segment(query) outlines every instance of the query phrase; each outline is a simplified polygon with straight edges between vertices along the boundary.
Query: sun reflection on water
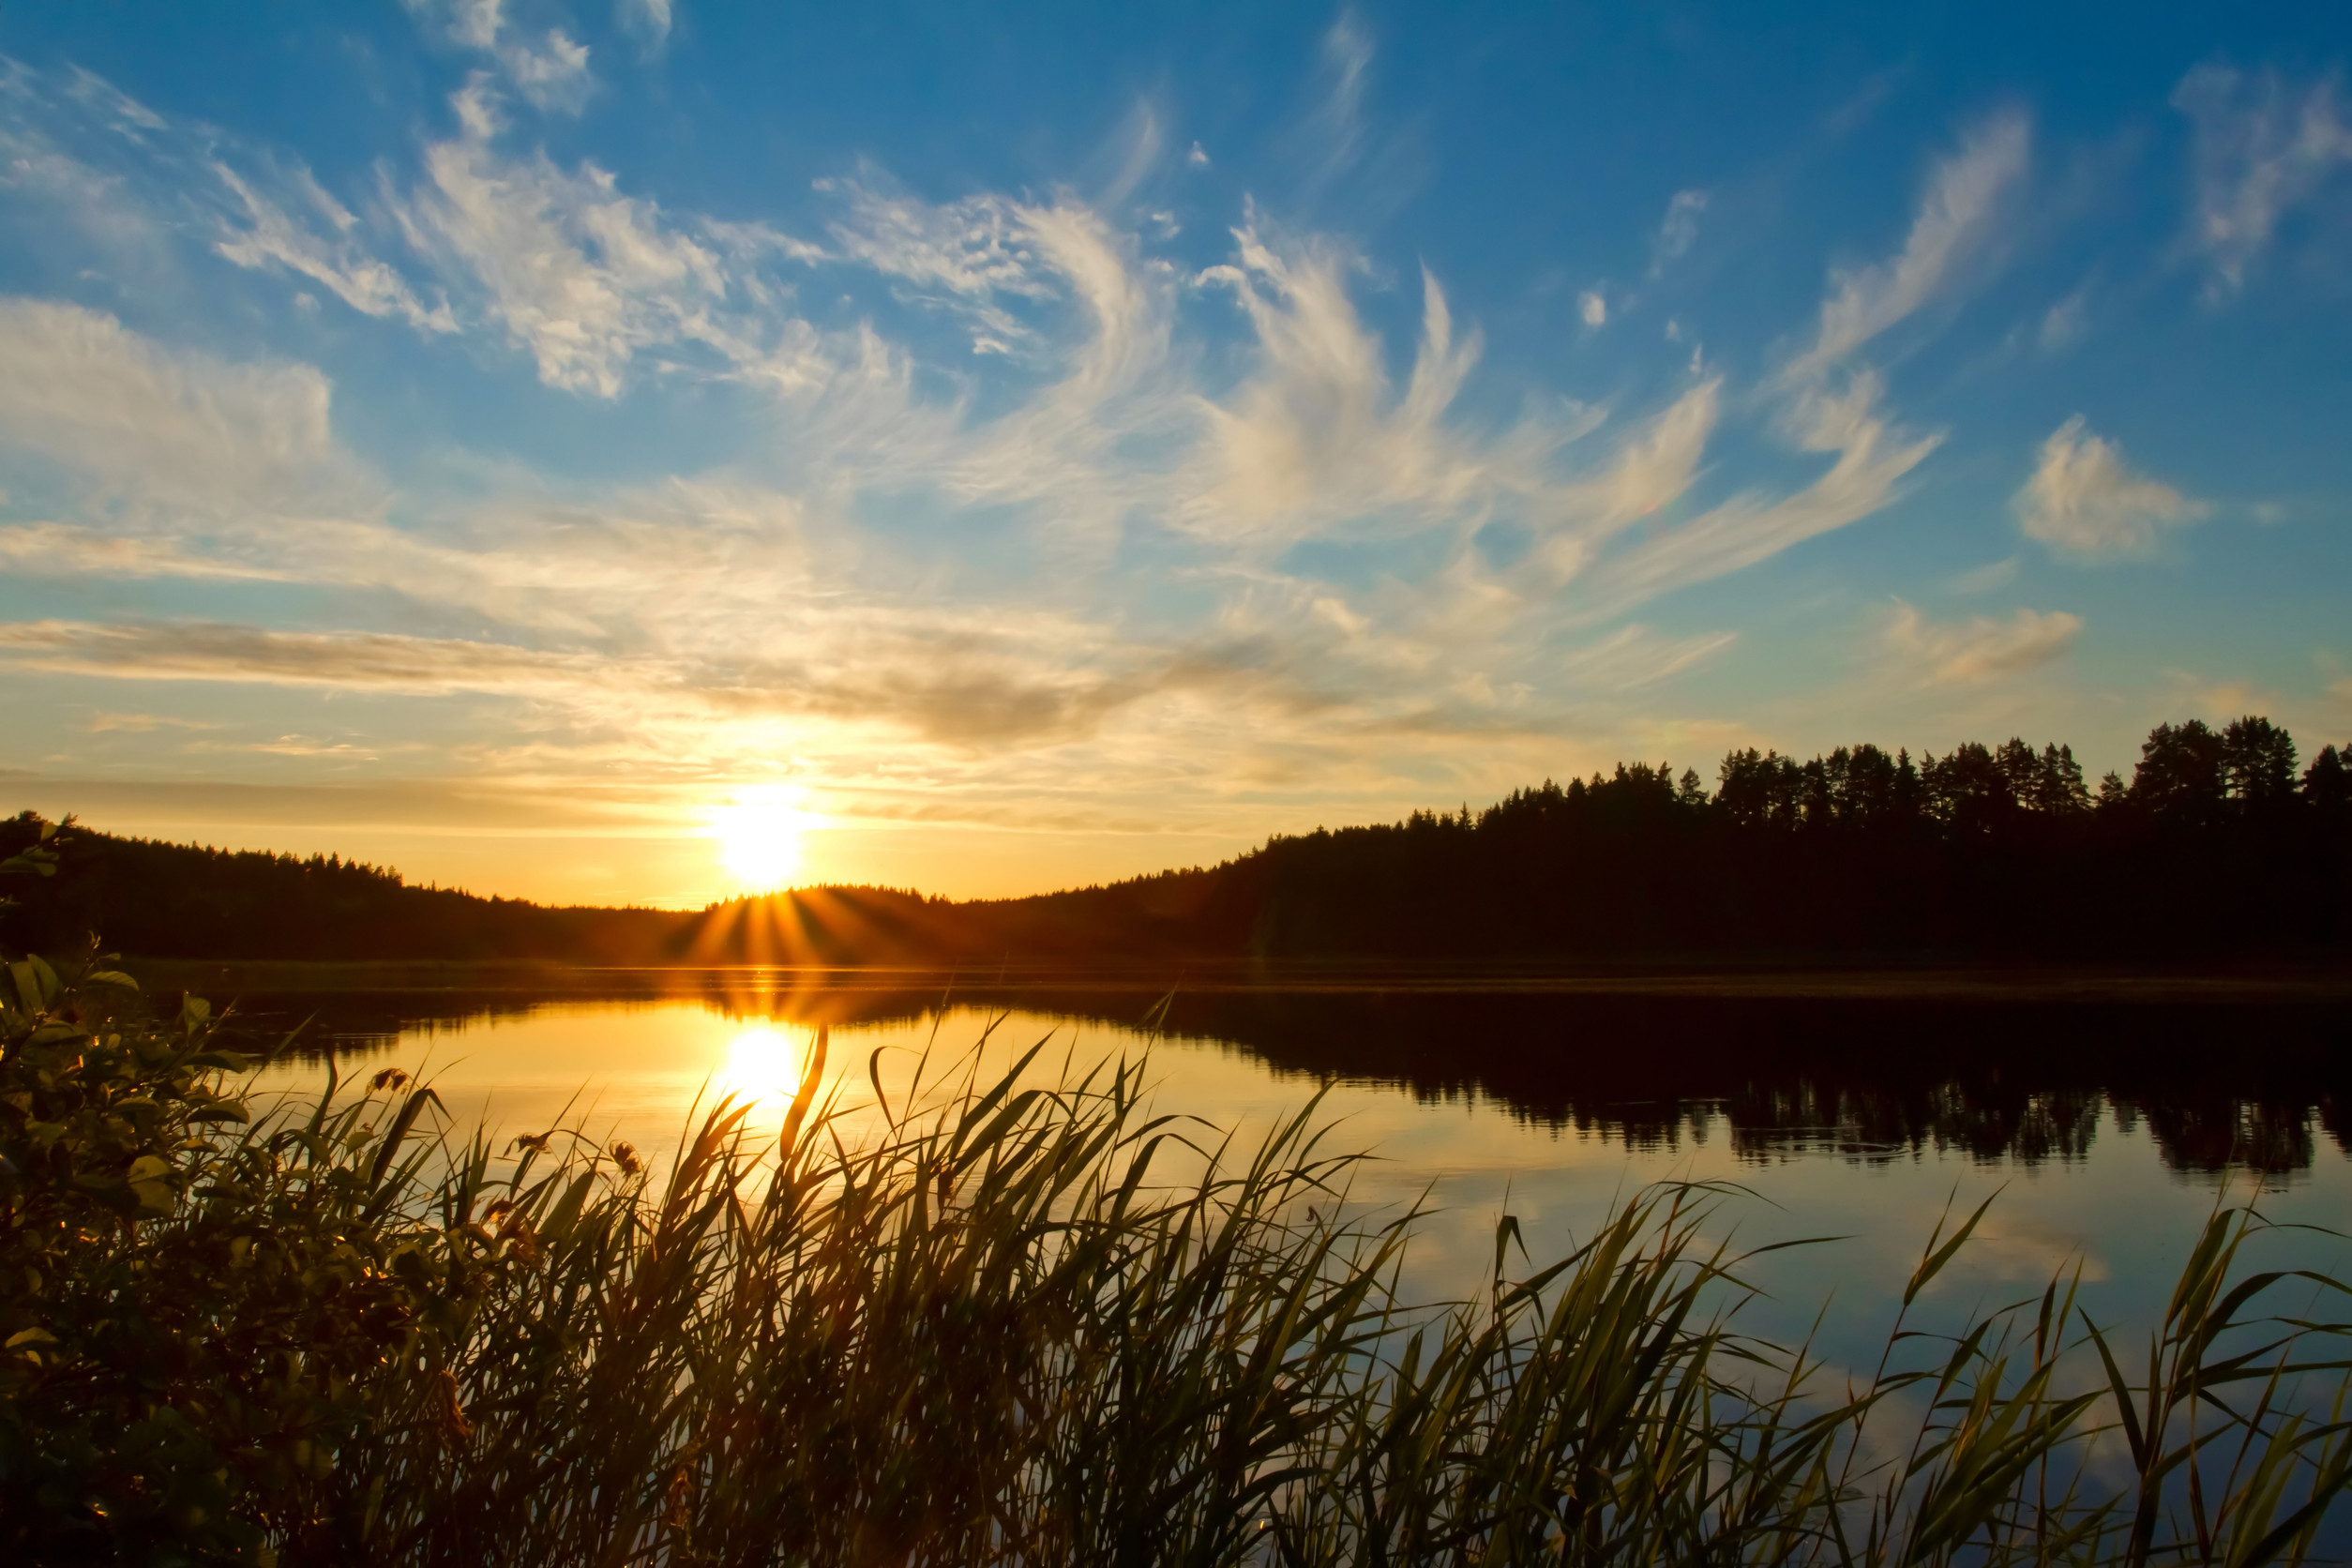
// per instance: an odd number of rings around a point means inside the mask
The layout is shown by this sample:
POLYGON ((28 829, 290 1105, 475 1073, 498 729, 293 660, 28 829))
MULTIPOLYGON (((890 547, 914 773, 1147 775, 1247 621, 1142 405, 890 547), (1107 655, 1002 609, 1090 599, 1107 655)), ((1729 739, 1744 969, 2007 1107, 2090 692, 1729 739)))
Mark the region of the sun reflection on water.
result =
POLYGON ((726 1062, 719 1076, 722 1092, 737 1100, 773 1108, 789 1103, 799 1086, 804 1063, 803 1046, 771 1024, 763 1021, 744 1027, 730 1042, 726 1062))

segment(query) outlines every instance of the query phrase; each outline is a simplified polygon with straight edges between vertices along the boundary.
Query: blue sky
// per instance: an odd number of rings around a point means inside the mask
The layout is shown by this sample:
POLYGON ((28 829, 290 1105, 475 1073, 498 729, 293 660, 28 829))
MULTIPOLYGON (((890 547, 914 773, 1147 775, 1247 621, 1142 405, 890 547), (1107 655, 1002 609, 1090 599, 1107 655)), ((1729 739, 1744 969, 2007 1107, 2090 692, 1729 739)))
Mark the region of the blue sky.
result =
POLYGON ((370 8, 57 7, 0 17, 0 676, 16 801, 128 831, 386 859, 413 876, 541 897, 695 903, 740 884, 714 849, 745 821, 801 833, 800 876, 1002 894, 1215 859, 1274 831, 1392 816, 1640 757, 1711 770, 1729 746, 2068 739, 2093 770, 2126 769, 2153 722, 2267 711, 2312 748, 2350 736, 2352 15, 2327 8, 1471 7, 775 8, 419 0, 370 8))

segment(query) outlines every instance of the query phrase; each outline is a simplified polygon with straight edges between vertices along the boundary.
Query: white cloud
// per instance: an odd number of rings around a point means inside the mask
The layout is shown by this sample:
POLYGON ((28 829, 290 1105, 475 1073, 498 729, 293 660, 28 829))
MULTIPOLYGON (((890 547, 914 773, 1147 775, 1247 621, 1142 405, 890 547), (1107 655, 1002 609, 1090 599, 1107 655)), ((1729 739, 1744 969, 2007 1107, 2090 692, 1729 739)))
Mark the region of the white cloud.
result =
POLYGON ((1344 8, 1322 38, 1320 62, 1324 81, 1323 97, 1315 115, 1315 126, 1323 140, 1326 172, 1336 172, 1354 162, 1363 138, 1363 105, 1375 48, 1371 34, 1353 10, 1344 8))
POLYGON ((284 565, 271 566, 193 550, 178 538, 113 535, 92 528, 51 521, 0 527, 0 559, 25 577, 86 580, 98 578, 300 581, 305 575, 284 565))
POLYGON ((615 13, 622 26, 643 40, 649 49, 658 51, 667 39, 672 24, 672 0, 616 0, 615 13))
POLYGON ((0 380, 0 441, 66 465, 112 490, 127 483, 170 497, 246 495, 332 460, 329 383, 309 366, 277 363, 240 365, 188 352, 167 350, 127 329, 113 316, 68 304, 0 297, 0 361, 10 369, 0 380))
POLYGON ((2020 568, 2020 559, 2012 555, 1959 574, 1951 579, 1945 586, 1952 592, 1961 594, 1983 593, 2005 586, 2015 580, 2020 568))
POLYGON ((1597 328, 1605 324, 1608 316, 1607 300, 1599 289, 1582 291, 1578 296, 1578 310, 1580 319, 1588 328, 1597 328))
POLYGON ((1802 450, 1835 455, 1832 465, 1807 487, 1777 501, 1743 493, 1659 534, 1599 569, 1595 581, 1628 601, 1743 569, 1805 540, 1851 523, 1882 508, 1898 494, 1902 480, 1941 442, 1940 434, 1916 435, 1892 424, 1878 409, 1882 384, 1874 374, 1857 373, 1842 393, 1810 390, 1799 396, 1789 414, 1790 433, 1802 450))
POLYGON ((1288 245, 1245 228, 1236 231, 1238 260, 1208 270, 1202 279, 1232 289, 1252 326, 1260 358, 1259 371, 1228 401, 1206 406, 1219 474, 1195 514, 1200 527, 1227 535, 1270 529, 1291 538, 1336 521, 1403 505, 1446 514, 1483 488, 1482 465, 1447 431, 1443 417, 1483 347, 1475 330, 1456 341, 1450 309, 1434 275, 1423 274, 1423 333, 1410 383, 1401 399, 1390 396, 1378 338, 1364 326, 1347 293, 1345 278, 1353 258, 1327 241, 1288 245))
POLYGON ((279 269, 321 285, 355 309, 436 332, 453 331, 458 324, 445 305, 425 303, 398 269, 370 252, 364 221, 327 191, 300 161, 254 149, 214 127, 167 118, 78 67, 63 83, 20 67, 0 72, 0 190, 55 204, 38 217, 15 215, 27 233, 78 232, 104 254, 105 268, 86 268, 135 294, 148 279, 185 287, 172 249, 188 233, 205 236, 216 254, 244 268, 279 269))
MULTIPOLYGON (((946 441, 938 472, 951 490, 970 497, 1043 503, 1059 511, 1062 531, 1086 530, 1104 539, 1114 536, 1121 515, 1156 500, 1165 506, 1164 474, 1117 451, 1123 442, 1164 444, 1198 430, 1199 419, 1166 377, 1174 313, 1173 274, 1141 264, 1138 242, 1088 207, 1067 202, 1053 206, 1021 208, 1020 219, 1040 272, 1072 298, 1084 329, 1056 331, 1042 352, 1051 354, 1059 377, 1019 406, 946 441)), ((878 453, 883 461, 907 461, 903 449, 878 453)))
POLYGON ((167 729, 204 730, 219 727, 211 722, 180 717, 130 713, 98 712, 94 714, 85 727, 90 733, 121 732, 143 733, 167 729))
POLYGON ((581 110, 596 84, 588 65, 589 50, 555 27, 531 38, 505 18, 503 0, 407 0, 411 9, 422 18, 438 22, 450 41, 490 56, 513 88, 536 109, 576 113, 581 110))
POLYGON ((1240 668, 1139 648, 1094 647, 1091 668, 1073 668, 1049 638, 1024 637, 935 612, 896 618, 867 611, 819 639, 721 650, 539 648, 495 641, 359 631, 289 631, 239 624, 41 621, 0 623, 0 657, 22 669, 92 678, 265 686, 431 697, 466 693, 520 701, 586 737, 611 734, 642 760, 716 744, 749 756, 785 737, 820 745, 861 732, 962 748, 1048 744, 1080 735, 1138 701, 1207 688, 1262 686, 1240 668))
POLYGON ((1737 641, 1737 633, 1719 632, 1681 639, 1665 638, 1636 622, 1562 658, 1559 671, 1584 688, 1613 692, 1639 689, 1700 664, 1737 641))
POLYGON ((1731 632, 1672 638, 1623 620, 1643 598, 1740 568, 1886 505, 1937 438, 1901 429, 1871 374, 1845 364, 1745 389, 1695 359, 1691 378, 1653 405, 1622 409, 1541 392, 1500 415, 1465 396, 1482 344, 1432 272, 1421 279, 1416 342, 1392 344, 1357 303, 1386 282, 1338 237, 1287 232, 1251 207, 1226 264, 1188 277, 1171 265, 1149 219, 1061 189, 930 202, 868 169, 835 183, 824 245, 662 205, 594 163, 559 164, 503 126, 489 77, 456 98, 458 129, 348 206, 294 165, 164 125, 139 133, 176 158, 223 254, 386 319, 512 343, 549 384, 600 398, 691 375, 773 386, 759 438, 702 479, 615 486, 484 466, 463 487, 369 475, 331 440, 326 378, 307 367, 225 365, 111 329, 113 374, 166 390, 98 392, 64 415, 0 399, 43 451, 104 453, 129 408, 155 473, 0 528, 0 560, 55 577, 184 580, 171 602, 264 626, 39 622, 0 634, 11 663, 82 674, 374 690, 445 735, 490 711, 450 765, 498 776, 691 778, 790 763, 883 811, 1057 822, 1098 799, 1173 779, 1182 812, 1244 788, 1387 799, 1398 778, 1558 767, 1562 748, 1630 723, 1613 704, 1720 654, 1731 632), (1724 430, 1772 420, 1816 473, 1711 495, 1724 430), (334 632, 266 624, 296 585, 348 617, 334 632), (246 460, 256 436, 174 435, 184 426, 268 430, 267 414, 294 430, 284 460, 246 460), (835 287, 872 313, 820 334, 797 302, 835 287), (200 485, 173 477, 173 461, 215 447, 232 457, 200 485), (1231 301, 1238 342, 1199 322, 1231 301), (971 360, 973 345, 1007 350, 1012 372, 971 360))
MULTIPOLYGON (((592 162, 561 169, 544 154, 507 153, 499 94, 480 72, 451 98, 459 133, 423 148, 423 179, 405 190, 384 170, 375 200, 354 213, 297 160, 244 146, 219 130, 141 111, 139 157, 106 173, 79 158, 92 128, 71 117, 98 92, 44 94, 39 76, 0 76, 0 189, 32 186, 87 213, 86 226, 125 249, 194 229, 219 256, 248 269, 282 272, 322 287, 354 309, 440 335, 476 331, 485 323, 531 354, 547 384, 606 398, 617 394, 639 360, 692 367, 792 394, 808 392, 834 374, 813 329, 790 309, 791 287, 776 272, 825 259, 825 250, 759 223, 672 219, 655 203, 623 192, 614 175, 592 162)), ((500 25, 495 6, 451 11, 463 29, 500 25)))
POLYGON ((792 390, 813 384, 824 377, 812 329, 790 316, 763 321, 746 308, 761 294, 730 270, 731 261, 761 249, 805 256, 808 248, 749 225, 706 225, 699 235, 669 220, 655 203, 621 193, 615 176, 589 162, 566 173, 546 157, 508 158, 493 144, 502 128, 492 105, 477 82, 455 98, 461 134, 426 149, 426 184, 389 204, 411 243, 457 286, 470 287, 484 312, 533 355, 545 384, 610 398, 619 393, 631 362, 641 354, 694 344, 736 372, 792 390))
POLYGON ((320 283, 354 309, 372 316, 398 316, 412 324, 439 334, 457 331, 457 322, 445 302, 428 309, 396 269, 369 254, 354 234, 358 220, 323 189, 306 169, 297 174, 295 184, 332 233, 332 237, 315 233, 227 166, 216 161, 211 169, 242 207, 243 224, 232 221, 214 248, 222 257, 241 266, 257 269, 273 264, 320 283))
POLYGON ((29 669, 143 680, 187 680, 394 691, 430 696, 463 690, 530 694, 554 693, 607 678, 583 656, 552 656, 500 644, 382 634, 287 632, 228 625, 107 625, 53 620, 0 624, 0 650, 29 669))
POLYGON ((2085 417, 2077 415, 2061 425, 2042 445, 2036 470, 2012 503, 2026 533, 2060 553, 2082 559, 2137 556, 2148 553, 2164 532, 2205 517, 2209 508, 2174 488, 2129 470, 2117 445, 2087 431, 2085 417))
POLYGON ((1032 217, 1041 209, 1000 195, 983 194, 944 205, 878 192, 854 180, 838 183, 851 209, 847 218, 830 227, 839 255, 909 285, 915 298, 954 311, 971 322, 973 351, 1009 353, 1027 344, 1033 333, 1007 305, 1052 298, 1059 282, 1039 259, 1032 217))
POLYGON ((1899 602, 1882 632, 1885 648, 1919 667, 1934 683, 1976 683, 2037 668, 2066 654, 2083 627, 2081 617, 2063 611, 2042 612, 2021 607, 2008 621, 1978 616, 1957 623, 1934 623, 1912 607, 1899 602))
POLYGON ((1652 246, 1651 278, 1658 277, 1669 265, 1688 253, 1697 237, 1699 217, 1709 204, 1709 193, 1702 189, 1692 188, 1677 191, 1670 200, 1652 246))
POLYGON ((1620 440, 1614 460, 1577 491, 1585 538, 1603 538, 1664 511, 1686 493, 1697 477, 1700 462, 1720 421, 1722 379, 1714 376, 1694 385, 1645 426, 1620 440))
MULTIPOLYGON (((1988 123, 1933 174, 1902 253, 1880 265, 1833 274, 1815 341, 1770 384, 1783 434, 1802 452, 1828 455, 1832 462, 1810 482, 1785 495, 1750 488, 1681 519, 1671 508, 1693 488, 1719 415, 1721 376, 1704 375, 1704 359, 1694 352, 1691 372, 1703 379, 1642 437, 1621 439, 1606 476, 1579 482, 1560 492, 1563 517, 1533 556, 1556 581, 1575 581, 1593 614, 1611 614, 1659 594, 1748 568, 1792 547, 1875 514, 1901 495, 1907 478, 1941 444, 1942 433, 1907 430, 1884 410, 1884 381, 1876 371, 1848 363, 1855 351, 1933 298, 1965 259, 1981 249, 2003 193, 2025 171, 2028 137, 2023 120, 2007 115, 1988 123), (1612 551, 1611 538, 1644 520, 1649 525, 1612 551)), ((1668 225, 1678 240, 1704 204, 1700 192, 1683 192, 1668 209, 1668 225)), ((1679 321, 1667 323, 1669 342, 1685 336, 1679 321)))
POLYGON ((78 68, 63 81, 0 55, 0 196, 10 202, 9 231, 20 245, 47 249, 75 271, 133 292, 176 281, 179 242, 188 224, 181 187, 188 183, 185 136, 166 135, 161 116, 78 68))
POLYGON ((166 130, 167 121, 100 77, 77 65, 68 67, 69 76, 63 89, 65 95, 90 109, 115 133, 136 143, 143 142, 147 134, 166 130))
POLYGON ((28 576, 304 583, 391 591, 427 607, 462 607, 497 622, 577 638, 639 633, 662 603, 692 603, 687 624, 728 637, 764 614, 804 571, 799 515, 788 500, 679 482, 640 492, 607 491, 592 508, 530 503, 486 509, 441 535, 380 520, 387 491, 333 441, 330 384, 313 367, 281 364, 240 365, 158 344, 103 314, 45 302, 0 299, 0 355, 26 376, 0 383, 0 447, 43 460, 77 475, 79 516, 0 526, 0 558, 28 576))
MULTIPOLYGON (((1159 113, 1149 98, 1138 99, 1119 132, 1107 141, 1091 163, 1097 176, 1083 183, 1100 186, 1093 204, 1106 212, 1121 208, 1161 163, 1167 134, 1159 113), (1099 171, 1110 169, 1108 180, 1099 180, 1099 171)), ((1166 213, 1157 215, 1172 235, 1175 231, 1173 216, 1166 213)))
POLYGON ((2268 70, 2252 80, 2225 67, 2204 65, 2192 71, 2176 89, 2171 102, 2195 122, 2194 243, 2205 251, 2212 268, 2211 292, 2217 294, 2237 291, 2289 211, 2315 197, 2352 158, 2352 135, 2334 76, 2295 86, 2268 70))
POLYGON ((1200 142, 1197 140, 1192 143, 1186 157, 1187 164, 1197 168, 1204 168, 1210 165, 1211 159, 1200 142))
POLYGON ((2084 334, 2087 323, 2087 290, 2079 289, 2047 309, 2037 332, 2038 344, 2044 353, 2056 353, 2073 344, 2084 334))
POLYGON ((2026 173, 2030 135, 2024 117, 2011 113, 1991 120, 1968 138, 1959 152, 1937 166, 1901 253, 1886 262, 1836 275, 1834 291, 1823 304, 1816 341, 1790 364, 1788 374, 1799 377, 1821 372, 1920 309, 1951 282, 1956 270, 1985 248, 2005 194, 2026 173))

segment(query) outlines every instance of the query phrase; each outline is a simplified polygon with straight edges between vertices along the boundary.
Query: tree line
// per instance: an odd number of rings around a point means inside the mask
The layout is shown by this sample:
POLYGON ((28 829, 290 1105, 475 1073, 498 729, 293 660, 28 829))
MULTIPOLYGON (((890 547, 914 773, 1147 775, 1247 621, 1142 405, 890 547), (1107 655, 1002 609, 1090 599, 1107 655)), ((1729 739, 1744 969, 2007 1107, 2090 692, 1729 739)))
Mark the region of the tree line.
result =
MULTIPOLYGON (((2092 786, 2066 745, 1966 744, 1940 757, 1859 744, 1807 760, 1750 748, 1725 756, 1711 792, 1695 771, 1636 761, 1587 778, 1526 787, 1480 811, 1418 811, 1397 822, 1281 837, 1223 864, 1028 897, 957 902, 875 887, 821 887, 691 911, 550 907, 407 883, 393 870, 339 859, 214 850, 79 831, 63 841, 79 873, 6 914, 21 942, 58 945, 89 929, 129 955, 234 959, 540 959, 597 964, 1126 962, 1394 959, 1439 961, 1848 957, 1987 960, 2339 956, 2352 934, 2352 746, 2326 746, 2303 766, 2291 736, 2266 717, 2245 716, 2217 729, 2198 720, 2156 726, 2128 780, 2111 772, 2092 786)), ((29 813, 0 823, 0 855, 38 831, 29 813)))

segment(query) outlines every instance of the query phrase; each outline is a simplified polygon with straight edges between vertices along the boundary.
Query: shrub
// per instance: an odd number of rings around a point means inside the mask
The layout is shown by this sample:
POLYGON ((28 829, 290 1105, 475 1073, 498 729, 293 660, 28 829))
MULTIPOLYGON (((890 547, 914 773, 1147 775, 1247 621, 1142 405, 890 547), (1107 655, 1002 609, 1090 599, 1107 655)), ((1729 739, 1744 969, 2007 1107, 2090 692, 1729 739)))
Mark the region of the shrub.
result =
POLYGON ((2065 1281, 1940 1338, 1907 1319, 1984 1211, 1931 1236, 1874 1377, 1832 1390, 1810 1355, 1737 1333, 1741 1259, 1700 1240, 1723 1191, 1682 1184, 1638 1196, 1570 1257, 1513 1278, 1507 1219, 1477 1300, 1420 1309, 1397 1299, 1397 1266, 1416 1216, 1347 1218, 1348 1155, 1328 1151, 1311 1103, 1246 1152, 1142 1107, 1140 1065, 1120 1061, 1051 1087, 965 1067, 854 1138, 842 1102, 823 1096, 824 1035, 776 1138, 751 1138, 740 1106, 715 1108, 664 1168, 560 1129, 496 1148, 449 1130, 430 1092, 391 1073, 257 1116, 221 1020, 192 1000, 170 1019, 143 1018, 120 973, 22 957, 0 1007, 0 1542, 15 1560, 499 1563, 1280 1563, 2197 1561, 2250 1563, 2304 1556, 2352 1469, 2343 1361, 2314 1358, 2345 1325, 2263 1315, 2259 1304, 2292 1279, 2340 1293, 2332 1280, 2242 1268, 2259 1216, 2224 1209, 2199 1237, 2136 1382, 2065 1281), (1190 1146, 1203 1173, 1171 1182, 1165 1166, 1190 1146))

